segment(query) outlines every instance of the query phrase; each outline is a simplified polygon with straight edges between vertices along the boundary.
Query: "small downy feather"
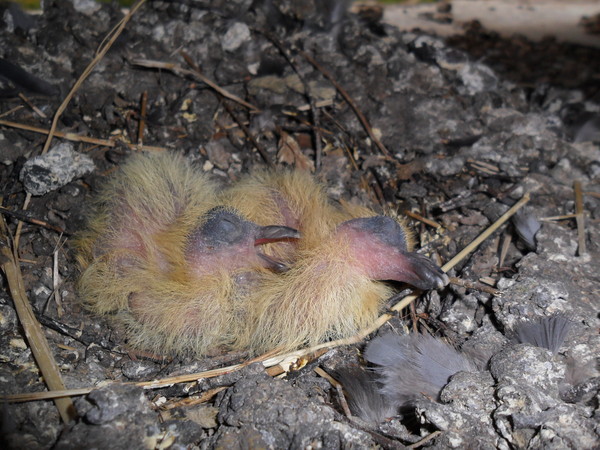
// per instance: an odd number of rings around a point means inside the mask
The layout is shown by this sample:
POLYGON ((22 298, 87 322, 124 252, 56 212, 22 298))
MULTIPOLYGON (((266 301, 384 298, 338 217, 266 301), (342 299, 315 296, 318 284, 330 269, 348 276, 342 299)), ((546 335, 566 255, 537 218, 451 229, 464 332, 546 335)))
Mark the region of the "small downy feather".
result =
POLYGON ((536 241, 535 237, 541 226, 540 222, 531 214, 519 211, 511 218, 516 232, 520 239, 524 242, 528 249, 534 251, 536 248, 536 241))
POLYGON ((478 370, 475 363, 469 358, 441 340, 428 335, 414 334, 402 336, 391 333, 371 340, 365 351, 365 358, 370 362, 379 366, 374 370, 381 375, 382 384, 381 391, 396 407, 402 407, 423 395, 437 400, 442 389, 448 382, 450 377, 459 372, 464 371, 474 372, 478 370))
POLYGON ((525 321, 517 326, 515 329, 516 338, 519 343, 525 343, 529 344, 550 350, 555 355, 562 345, 567 335, 573 324, 564 314, 556 314, 552 316, 540 318, 536 320, 525 321))
POLYGON ((356 367, 349 367, 338 370, 335 375, 338 380, 343 386, 350 411, 356 416, 368 423, 376 425, 388 419, 397 415, 397 410, 394 406, 381 392, 381 385, 378 381, 378 377, 375 373, 356 367))

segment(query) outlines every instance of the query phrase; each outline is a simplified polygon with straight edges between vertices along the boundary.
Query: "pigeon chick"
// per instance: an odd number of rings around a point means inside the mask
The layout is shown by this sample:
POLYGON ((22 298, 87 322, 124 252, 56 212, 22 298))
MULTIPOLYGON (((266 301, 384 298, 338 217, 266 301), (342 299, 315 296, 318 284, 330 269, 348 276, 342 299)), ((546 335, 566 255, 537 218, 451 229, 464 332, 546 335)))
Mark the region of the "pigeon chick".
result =
MULTIPOLYGON (((374 216, 349 219, 339 224, 319 242, 309 247, 302 247, 297 250, 295 261, 288 271, 264 281, 251 296, 253 315, 245 336, 241 336, 239 345, 261 351, 276 348, 290 350, 305 345, 314 345, 329 339, 346 337, 371 324, 376 320, 385 300, 393 294, 394 287, 376 280, 391 280, 407 282, 421 289, 432 289, 444 287, 448 281, 447 276, 428 258, 408 251, 408 237, 404 228, 398 221, 386 216, 374 216)), ((307 227, 299 226, 304 240, 307 227)))
POLYGON ((76 243, 84 270, 79 285, 81 295, 88 308, 97 313, 117 311, 117 316, 127 327, 130 342, 136 347, 158 352, 191 353, 201 355, 229 345, 246 313, 243 299, 260 279, 279 267, 279 263, 258 251, 261 244, 279 240, 299 238, 296 230, 281 226, 260 226, 247 220, 230 207, 217 206, 215 186, 204 174, 193 169, 179 157, 167 154, 153 154, 133 157, 102 191, 87 231, 81 234, 76 243))

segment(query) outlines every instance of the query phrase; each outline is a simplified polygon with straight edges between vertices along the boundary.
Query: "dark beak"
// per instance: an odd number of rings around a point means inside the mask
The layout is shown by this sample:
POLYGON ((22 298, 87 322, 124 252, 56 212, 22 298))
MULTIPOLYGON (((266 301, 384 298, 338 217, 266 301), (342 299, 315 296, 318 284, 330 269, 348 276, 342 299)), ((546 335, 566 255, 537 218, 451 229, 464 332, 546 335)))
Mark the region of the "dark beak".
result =
POLYGON ((266 226, 260 227, 256 235, 254 244, 255 246, 275 242, 295 240, 300 238, 300 234, 298 230, 285 226, 277 226, 273 225, 271 226, 266 226))
POLYGON ((396 280, 406 282, 422 290, 439 289, 447 285, 449 282, 448 276, 430 259, 423 255, 411 252, 407 252, 402 254, 402 262, 399 267, 401 275, 396 280))

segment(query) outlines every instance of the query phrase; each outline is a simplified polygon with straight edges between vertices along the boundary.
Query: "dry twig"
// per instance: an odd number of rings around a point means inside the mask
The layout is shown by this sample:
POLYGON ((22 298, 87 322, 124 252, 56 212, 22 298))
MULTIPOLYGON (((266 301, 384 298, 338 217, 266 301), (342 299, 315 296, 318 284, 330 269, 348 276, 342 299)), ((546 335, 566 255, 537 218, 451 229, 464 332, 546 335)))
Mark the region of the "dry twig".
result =
POLYGON ((577 180, 574 182, 575 202, 575 208, 576 218, 578 237, 578 255, 581 256, 586 253, 585 232, 585 218, 584 214, 583 193, 582 188, 581 181, 577 180))
MULTIPOLYGON (((47 152, 50 146, 52 140, 56 133, 57 124, 59 119, 74 95, 93 70, 98 63, 105 55, 119 36, 120 36, 126 25, 138 9, 144 4, 146 0, 138 0, 130 9, 120 22, 108 34, 105 38, 106 43, 99 49, 96 55, 80 76, 71 89, 59 107, 54 115, 50 130, 47 134, 47 138, 41 153, 43 154, 47 152)), ((22 222, 18 222, 17 229, 15 235, 15 248, 19 249, 19 242, 22 226, 22 222)), ((26 210, 31 200, 31 194, 27 193, 22 209, 26 210)))
POLYGON ((348 93, 335 79, 332 74, 316 61, 311 55, 304 51, 300 51, 300 54, 329 80, 346 101, 352 109, 363 126, 370 138, 387 158, 391 157, 390 153, 384 145, 375 135, 368 121, 354 100, 348 93))
MULTIPOLYGON (((192 70, 186 69, 177 64, 159 61, 142 59, 131 60, 131 64, 143 67, 167 70, 181 76, 189 76, 202 82, 223 96, 244 106, 254 112, 260 112, 260 109, 237 96, 220 87, 214 82, 205 76, 197 70, 192 70)), ((187 60, 188 56, 183 52, 180 52, 188 64, 193 64, 193 62, 187 60)))
POLYGON ((343 390, 343 386, 326 372, 322 369, 320 367, 316 367, 314 370, 318 375, 328 380, 331 385, 335 388, 338 394, 339 400, 343 410, 347 418, 352 419, 353 417, 345 397, 343 390))
MULTIPOLYGON (((51 350, 41 326, 35 317, 27 297, 15 247, 10 245, 10 239, 8 229, 3 218, 0 221, 0 238, 1 242, 0 249, 1 265, 6 277, 10 293, 13 299, 19 320, 23 328, 27 341, 46 384, 50 390, 66 390, 58 367, 54 359, 51 350)), ((53 397, 62 420, 66 423, 75 418, 76 414, 71 398, 61 398, 53 397)))
POLYGON ((39 219, 33 218, 28 216, 25 212, 13 211, 4 207, 0 206, 0 213, 13 217, 21 221, 27 222, 58 232, 62 234, 68 234, 66 231, 59 227, 48 223, 39 219))
POLYGON ((413 212, 409 210, 404 210, 404 214, 414 219, 426 224, 439 230, 440 229, 442 228, 442 225, 417 213, 413 212))
MULTIPOLYGON (((165 151, 165 147, 151 146, 140 146, 135 144, 120 142, 115 139, 99 139, 81 135, 78 135, 74 133, 67 133, 55 131, 54 136, 66 139, 66 140, 74 142, 81 142, 93 144, 106 147, 114 147, 118 145, 124 145, 131 149, 136 149, 148 151, 165 151)), ((33 132, 41 134, 49 134, 51 130, 19 123, 15 122, 0 120, 0 124, 9 127, 33 132)))

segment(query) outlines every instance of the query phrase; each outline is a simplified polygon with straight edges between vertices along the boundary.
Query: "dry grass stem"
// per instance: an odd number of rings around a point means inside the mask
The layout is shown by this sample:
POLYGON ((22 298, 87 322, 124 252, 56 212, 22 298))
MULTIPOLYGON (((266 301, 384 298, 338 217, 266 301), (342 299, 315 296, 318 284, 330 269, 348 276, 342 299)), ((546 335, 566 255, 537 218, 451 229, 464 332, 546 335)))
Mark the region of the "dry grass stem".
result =
MULTIPOLYGON (((46 384, 50 390, 65 390, 58 366, 54 360, 50 347, 42 329, 34 314, 26 294, 23 280, 17 256, 16 247, 10 245, 10 238, 3 217, 0 221, 0 238, 3 242, 0 246, 0 254, 2 262, 2 269, 5 274, 10 293, 13 299, 18 317, 33 355, 46 384)), ((76 414, 71 398, 55 398, 54 400, 62 420, 66 423, 75 418, 76 414)))
POLYGON ((228 386, 219 386, 221 387, 214 388, 207 391, 198 396, 188 397, 178 400, 171 401, 167 402, 159 407, 160 410, 170 410, 179 407, 188 407, 197 405, 205 403, 211 400, 215 395, 224 390, 228 388, 228 386))
POLYGON ((317 374, 328 381, 336 390, 338 394, 339 400, 343 410, 347 418, 351 419, 353 416, 351 412, 345 397, 343 390, 343 386, 339 382, 329 375, 326 371, 319 367, 316 367, 314 370, 317 374))
POLYGON ((466 288, 483 292, 491 294, 497 296, 501 294, 500 290, 481 284, 483 283, 473 282, 455 277, 450 277, 450 283, 452 284, 461 286, 466 288))
POLYGON ((47 118, 46 114, 34 105, 24 94, 20 93, 18 95, 21 100, 27 104, 38 116, 45 119, 47 118))
POLYGON ((192 70, 186 69, 177 64, 145 59, 138 59, 131 61, 132 64, 142 67, 167 70, 181 76, 188 76, 197 79, 210 87, 224 97, 242 105, 254 112, 259 112, 260 109, 237 96, 220 87, 214 82, 205 76, 197 70, 192 70))
POLYGON ((16 211, 13 211, 4 207, 0 206, 0 214, 5 214, 12 217, 19 219, 19 220, 41 226, 45 228, 50 229, 62 234, 66 234, 64 230, 57 226, 53 225, 41 220, 29 217, 24 213, 16 211))
MULTIPOLYGON (((55 131, 53 136, 58 137, 74 142, 82 142, 107 147, 114 147, 119 144, 124 145, 131 149, 135 149, 149 151, 165 151, 167 148, 155 146, 142 146, 135 144, 119 142, 115 139, 100 139, 74 134, 76 133, 67 133, 55 131)), ((50 133, 50 130, 19 123, 15 122, 0 120, 0 125, 12 128, 20 129, 46 135, 50 133)))
POLYGON ((438 436, 442 432, 439 430, 437 430, 419 441, 407 446, 409 448, 418 448, 424 445, 424 444, 438 436))
POLYGON ((504 262, 512 241, 512 237, 507 233, 506 233, 502 242, 502 246, 500 251, 500 255, 498 265, 498 267, 502 267, 504 266, 504 262))
POLYGON ((502 225, 530 200, 530 193, 526 193, 519 202, 514 205, 495 222, 460 252, 442 267, 443 272, 447 272, 451 269, 466 256, 473 251, 486 239, 502 225))
POLYGON ((148 95, 146 90, 142 95, 141 101, 140 112, 140 118, 138 128, 138 132, 136 142, 137 145, 141 146, 143 143, 143 138, 145 127, 146 121, 147 101, 148 95))
POLYGON ((581 256, 586 253, 585 232, 585 218, 584 214, 583 193, 581 182, 582 181, 576 180, 574 184, 576 218, 578 237, 578 255, 581 256))
POLYGON ((390 158, 390 153, 384 145, 374 133, 368 121, 354 100, 348 93, 336 80, 333 75, 322 66, 309 54, 300 50, 300 54, 329 80, 346 101, 352 109, 363 126, 370 138, 386 157, 390 158))
POLYGON ((103 58, 123 31, 126 25, 132 17, 147 0, 138 0, 116 26, 107 35, 104 39, 94 58, 88 65, 73 86, 59 107, 54 115, 51 127, 43 149, 42 154, 47 152, 55 133, 58 122, 62 114, 79 88, 91 73, 95 67, 103 58))
POLYGON ((412 218, 437 229, 441 229, 442 225, 417 213, 408 210, 404 210, 404 214, 412 218))
MULTIPOLYGON (((75 83, 59 107, 54 115, 50 130, 47 134, 47 138, 41 153, 42 154, 47 152, 55 134, 58 121, 64 111, 74 95, 90 74, 99 61, 103 58, 113 44, 122 32, 125 26, 138 9, 144 4, 146 0, 138 0, 118 24, 106 37, 107 42, 101 47, 94 58, 86 68, 75 83), (108 36, 112 36, 108 40, 108 36)), ((15 248, 19 249, 19 243, 23 222, 18 222, 15 236, 15 248)), ((31 194, 27 193, 22 209, 27 210, 31 198, 31 194)))
POLYGON ((24 105, 19 105, 15 107, 4 112, 0 114, 0 118, 7 116, 24 108, 24 105))
POLYGON ((567 214, 565 215, 553 216, 541 218, 540 221, 545 221, 549 222, 554 221, 563 220, 576 218, 578 216, 575 214, 567 214))

